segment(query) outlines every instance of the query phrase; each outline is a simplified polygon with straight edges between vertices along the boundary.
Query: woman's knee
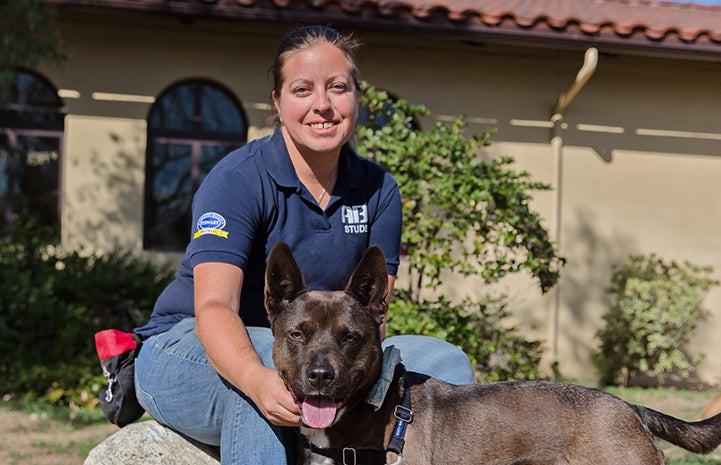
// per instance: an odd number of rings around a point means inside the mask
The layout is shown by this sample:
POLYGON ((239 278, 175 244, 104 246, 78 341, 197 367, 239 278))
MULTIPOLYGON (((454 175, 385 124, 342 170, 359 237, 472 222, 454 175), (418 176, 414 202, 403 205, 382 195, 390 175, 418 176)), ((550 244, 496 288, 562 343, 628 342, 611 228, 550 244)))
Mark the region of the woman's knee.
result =
POLYGON ((383 346, 393 345, 400 349, 402 361, 408 370, 423 373, 453 384, 469 384, 475 382, 474 371, 469 359, 461 349, 454 345, 441 339, 429 336, 413 335, 402 335, 388 338, 383 342, 383 346))

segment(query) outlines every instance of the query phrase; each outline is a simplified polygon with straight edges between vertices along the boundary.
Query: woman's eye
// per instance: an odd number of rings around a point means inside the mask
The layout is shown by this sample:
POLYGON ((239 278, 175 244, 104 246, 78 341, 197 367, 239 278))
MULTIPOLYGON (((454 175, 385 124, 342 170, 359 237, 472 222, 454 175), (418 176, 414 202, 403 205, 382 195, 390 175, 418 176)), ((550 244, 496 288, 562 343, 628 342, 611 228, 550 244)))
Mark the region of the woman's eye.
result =
POLYGON ((348 88, 348 86, 344 83, 336 83, 331 86, 331 89, 336 92, 340 93, 345 92, 348 88))
POLYGON ((298 96, 302 96, 308 94, 310 91, 310 89, 306 87, 298 87, 293 90, 293 93, 298 96))

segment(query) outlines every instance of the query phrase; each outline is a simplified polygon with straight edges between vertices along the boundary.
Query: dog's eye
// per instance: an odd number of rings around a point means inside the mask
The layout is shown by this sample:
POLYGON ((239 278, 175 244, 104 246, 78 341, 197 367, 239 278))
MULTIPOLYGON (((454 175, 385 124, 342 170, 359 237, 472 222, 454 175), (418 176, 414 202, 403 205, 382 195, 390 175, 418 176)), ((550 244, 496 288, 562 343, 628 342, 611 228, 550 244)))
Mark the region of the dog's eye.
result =
POLYGON ((303 340, 303 334, 301 331, 297 330, 296 331, 292 331, 288 333, 288 335, 290 338, 291 339, 300 341, 303 340))
POLYGON ((343 339, 343 343, 348 344, 354 344, 360 339, 358 335, 353 333, 349 333, 345 335, 343 339))

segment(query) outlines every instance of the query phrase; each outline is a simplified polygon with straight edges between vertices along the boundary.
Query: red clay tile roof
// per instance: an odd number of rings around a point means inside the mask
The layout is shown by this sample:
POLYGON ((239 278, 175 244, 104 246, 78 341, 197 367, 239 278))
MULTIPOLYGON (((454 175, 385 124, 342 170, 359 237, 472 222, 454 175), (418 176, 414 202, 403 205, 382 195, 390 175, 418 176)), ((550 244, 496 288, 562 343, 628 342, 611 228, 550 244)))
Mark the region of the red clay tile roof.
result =
POLYGON ((46 0, 53 3, 142 10, 156 10, 181 14, 301 22, 322 22, 348 26, 397 30, 409 32, 454 34, 480 40, 502 40, 551 43, 604 48, 721 56, 721 7, 648 0, 46 0))
MULTIPOLYGON (((610 32, 621 37, 627 37, 637 34, 645 36, 648 40, 662 40, 674 38, 686 42, 709 40, 721 44, 721 7, 714 6, 643 0, 538 0, 534 1, 514 0, 491 0, 487 1, 447 0, 449 19, 469 20, 471 15, 477 15, 478 19, 488 25, 496 25, 508 21, 522 28, 534 28, 545 25, 555 30, 577 30, 589 35, 594 35, 610 32)), ((423 2, 410 2, 417 5, 423 2)))

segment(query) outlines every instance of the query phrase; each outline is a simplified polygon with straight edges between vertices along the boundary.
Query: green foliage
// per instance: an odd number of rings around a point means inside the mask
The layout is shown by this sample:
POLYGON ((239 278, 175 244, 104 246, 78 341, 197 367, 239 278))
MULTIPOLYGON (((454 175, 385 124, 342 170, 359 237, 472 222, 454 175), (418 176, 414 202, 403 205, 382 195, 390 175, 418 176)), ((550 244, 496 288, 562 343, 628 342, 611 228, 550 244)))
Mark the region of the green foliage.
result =
POLYGON ((430 115, 427 108, 400 100, 393 100, 384 92, 364 84, 363 107, 367 109, 368 121, 357 128, 355 143, 358 151, 371 157, 391 172, 399 184, 403 203, 403 244, 406 250, 410 277, 407 289, 399 289, 389 312, 389 331, 434 335, 456 343, 477 363, 478 370, 485 379, 536 378, 540 352, 539 343, 522 341, 514 328, 506 331, 501 323, 508 315, 503 306, 494 311, 488 306, 470 301, 454 306, 441 296, 429 301, 420 297, 423 290, 437 288, 444 280, 478 275, 488 283, 497 281, 508 274, 525 271, 535 278, 541 290, 545 292, 557 282, 563 261, 558 257, 538 214, 529 207, 532 191, 549 189, 547 185, 531 181, 527 173, 513 171, 510 157, 487 161, 481 159, 479 149, 489 144, 490 130, 471 137, 465 136, 465 120, 460 116, 451 124, 438 123, 428 131, 417 129, 414 119, 430 115))
POLYGON ((0 3, 0 104, 7 102, 10 97, 9 90, 15 79, 14 73, 17 67, 35 67, 42 61, 54 64, 59 64, 65 61, 66 57, 62 50, 62 42, 56 22, 57 13, 55 7, 40 0, 9 0, 0 3))
POLYGON ((530 192, 550 189, 547 185, 531 181, 529 173, 512 171, 513 160, 509 157, 488 161, 480 160, 478 149, 488 145, 491 130, 468 138, 464 133, 464 117, 459 117, 451 124, 438 123, 426 133, 413 127, 414 118, 430 114, 426 108, 410 104, 402 100, 391 101, 385 92, 366 86, 363 104, 369 109, 369 122, 356 130, 356 144, 359 152, 370 155, 393 174, 399 184, 403 201, 404 228, 402 242, 406 246, 412 275, 412 297, 418 299, 421 288, 435 287, 441 282, 441 271, 451 271, 463 276, 478 275, 490 282, 496 281, 508 274, 525 270, 536 278, 541 289, 547 292, 557 281, 562 260, 558 257, 538 214, 529 208, 530 192))
POLYGON ((484 304, 468 301, 456 306, 442 296, 433 302, 426 301, 416 302, 409 298, 404 291, 398 291, 390 307, 387 328, 388 335, 405 334, 425 334, 443 339, 461 348, 469 357, 472 363, 476 367, 478 381, 485 382, 513 379, 540 379, 538 367, 544 349, 539 341, 526 341, 515 327, 505 328, 502 322, 510 315, 503 303, 495 302, 484 304))
POLYGON ((713 268, 696 266, 690 263, 666 262, 652 253, 648 256, 631 256, 629 262, 613 272, 609 291, 613 299, 613 306, 604 316, 605 325, 597 334, 601 346, 593 353, 593 360, 598 370, 603 385, 626 384, 630 376, 646 373, 661 375, 677 371, 685 376, 700 363, 702 356, 690 357, 683 348, 691 339, 698 324, 709 316, 709 312, 702 304, 705 294, 719 282, 710 278, 713 268))
POLYGON ((53 5, 46 4, 39 0, 8 0, 0 5, 0 31, 2 31, 2 48, 0 48, 0 67, 5 68, 23 66, 36 66, 40 60, 49 60, 53 62, 62 62, 66 58, 61 50, 62 42, 56 23, 57 12, 53 5))
POLYGON ((157 296, 172 277, 170 269, 155 266, 128 253, 117 251, 106 254, 82 255, 76 252, 65 252, 54 246, 53 232, 32 221, 17 222, 0 237, 0 322, 0 393, 23 393, 28 399, 42 398, 53 403, 84 405, 93 403, 102 379, 94 346, 94 332, 109 328, 130 330, 147 319, 157 296))

